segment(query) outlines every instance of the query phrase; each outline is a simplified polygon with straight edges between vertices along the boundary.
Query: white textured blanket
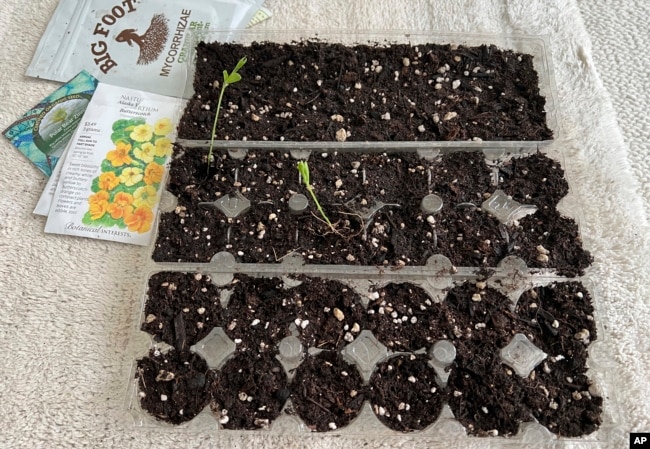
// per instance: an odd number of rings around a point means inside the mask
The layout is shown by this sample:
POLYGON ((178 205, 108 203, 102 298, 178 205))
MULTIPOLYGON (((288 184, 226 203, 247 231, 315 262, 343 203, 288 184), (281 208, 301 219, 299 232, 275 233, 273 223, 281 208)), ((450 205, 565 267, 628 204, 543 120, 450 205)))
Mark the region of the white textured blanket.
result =
MULTIPOLYGON (((635 57, 635 50, 650 47, 647 24, 650 8, 645 1, 607 0, 502 0, 443 0, 427 1, 391 0, 358 1, 267 0, 275 17, 259 26, 276 29, 403 29, 440 31, 525 33, 549 36, 559 99, 559 118, 566 134, 550 151, 563 153, 575 194, 581 199, 583 236, 596 261, 588 274, 597 286, 598 317, 606 331, 596 351, 600 361, 611 359, 612 374, 606 387, 608 412, 615 420, 616 431, 606 430, 609 441, 587 447, 627 447, 628 431, 650 431, 650 343, 647 220, 650 201, 650 183, 644 182, 650 163, 646 140, 650 137, 650 121, 646 114, 650 67, 647 56, 635 57), (610 409, 618 401, 620 409, 610 409)), ((147 248, 43 234, 44 220, 31 214, 46 179, 3 138, 0 142, 0 428, 0 448, 114 448, 311 447, 333 448, 366 445, 370 447, 432 447, 413 435, 398 439, 357 441, 326 436, 216 438, 206 435, 123 426, 124 373, 123 355, 131 329, 135 326, 134 306, 140 300, 146 275, 141 269, 148 259, 147 248)), ((8 125, 32 105, 55 89, 59 84, 28 78, 23 75, 57 1, 49 0, 29 1, 5 0, 0 11, 0 129, 8 125)), ((459 442, 459 447, 501 447, 502 439, 459 442)))

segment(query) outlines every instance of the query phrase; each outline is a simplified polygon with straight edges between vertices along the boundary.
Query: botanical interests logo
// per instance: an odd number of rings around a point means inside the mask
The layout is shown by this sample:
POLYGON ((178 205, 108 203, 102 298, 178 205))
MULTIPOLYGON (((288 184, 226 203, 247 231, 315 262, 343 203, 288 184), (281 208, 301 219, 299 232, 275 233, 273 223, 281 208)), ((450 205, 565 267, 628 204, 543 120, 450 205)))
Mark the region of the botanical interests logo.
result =
MULTIPOLYGON (((139 23, 145 22, 146 18, 139 17, 137 6, 140 0, 124 0, 114 6, 97 21, 92 33, 93 39, 90 45, 90 49, 95 65, 105 74, 118 66, 118 58, 109 52, 113 41, 126 44, 138 53, 137 65, 148 65, 160 60, 170 39, 171 31, 169 27, 169 20, 163 13, 154 13, 146 30, 142 31, 136 27, 129 27, 132 22, 139 23)), ((162 62, 159 76, 169 76, 171 66, 182 52, 182 45, 191 10, 181 9, 176 27, 171 38, 171 44, 162 62)))

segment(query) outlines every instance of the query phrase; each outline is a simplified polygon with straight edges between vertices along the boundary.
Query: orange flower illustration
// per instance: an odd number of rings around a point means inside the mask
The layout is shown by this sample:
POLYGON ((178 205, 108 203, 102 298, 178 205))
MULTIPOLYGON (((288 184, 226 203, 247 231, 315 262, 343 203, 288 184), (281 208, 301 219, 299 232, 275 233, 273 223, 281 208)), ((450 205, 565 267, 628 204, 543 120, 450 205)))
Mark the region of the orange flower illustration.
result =
POLYGON ((113 167, 119 167, 119 166, 131 164, 133 161, 129 154, 131 148, 131 144, 120 141, 116 145, 115 149, 108 152, 106 157, 111 163, 113 167))
POLYGON ((151 228, 154 216, 152 210, 147 206, 140 206, 127 216, 125 217, 124 222, 128 227, 129 231, 134 232, 140 233, 144 233, 148 232, 151 228))
POLYGON ((120 181, 118 177, 117 177, 114 172, 108 172, 102 173, 99 177, 98 181, 98 185, 101 190, 109 191, 112 190, 119 185, 120 181))
POLYGON ((144 234, 151 231, 160 195, 160 186, 165 175, 166 162, 173 150, 173 144, 169 136, 175 131, 172 119, 164 117, 149 124, 143 118, 127 119, 119 119, 113 123, 111 136, 114 146, 106 155, 100 166, 101 172, 94 178, 90 188, 95 193, 91 193, 88 199, 88 209, 82 220, 85 225, 127 228, 132 233, 144 234))
POLYGON ((124 192, 118 192, 115 196, 113 203, 110 203, 107 210, 113 219, 118 219, 123 218, 128 215, 132 212, 134 199, 132 195, 128 193, 124 192))
POLYGON ((149 185, 159 183, 161 182, 163 177, 164 171, 164 167, 161 165, 154 162, 150 162, 146 167, 144 173, 144 179, 145 183, 149 185))
POLYGON ((110 197, 109 193, 103 190, 101 190, 88 198, 90 216, 92 220, 97 220, 103 217, 107 211, 108 205, 108 201, 110 197))
POLYGON ((100 191, 94 194, 89 197, 88 201, 90 205, 103 202, 108 202, 110 196, 108 192, 103 190, 100 190, 100 191))

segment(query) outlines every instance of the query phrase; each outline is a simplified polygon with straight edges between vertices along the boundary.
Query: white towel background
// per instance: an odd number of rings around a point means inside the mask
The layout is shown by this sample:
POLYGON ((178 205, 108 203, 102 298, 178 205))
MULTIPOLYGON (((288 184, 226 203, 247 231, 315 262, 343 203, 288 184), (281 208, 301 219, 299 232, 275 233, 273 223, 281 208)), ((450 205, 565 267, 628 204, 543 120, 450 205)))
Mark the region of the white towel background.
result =
MULTIPOLYGON (((647 114, 650 63, 646 51, 650 43, 647 25, 650 7, 644 0, 445 0, 419 1, 397 0, 353 1, 267 0, 274 17, 260 27, 279 29, 405 29, 438 31, 527 33, 549 35, 559 97, 559 117, 567 135, 550 149, 564 154, 575 195, 581 199, 583 235, 596 260, 588 275, 597 285, 599 317, 607 332, 597 349, 599 360, 611 360, 612 374, 607 390, 622 405, 615 414, 617 430, 607 431, 608 441, 587 447, 626 447, 629 431, 650 431, 650 325, 647 222, 650 200, 650 182, 645 181, 650 168, 650 121, 647 114)), ((352 440, 320 435, 273 437, 246 436, 216 439, 214 435, 124 427, 122 400, 124 396, 123 354, 135 323, 134 308, 142 296, 148 255, 147 248, 43 234, 44 219, 31 213, 45 183, 44 177, 3 138, 0 142, 0 448, 135 448, 300 447, 337 448, 357 446, 378 447, 433 447, 412 435, 386 440, 352 440)), ((56 4, 56 0, 5 0, 0 10, 0 129, 7 126, 27 109, 56 88, 59 84, 28 78, 23 75, 56 4)), ((456 447, 501 447, 502 439, 461 442, 456 447)))

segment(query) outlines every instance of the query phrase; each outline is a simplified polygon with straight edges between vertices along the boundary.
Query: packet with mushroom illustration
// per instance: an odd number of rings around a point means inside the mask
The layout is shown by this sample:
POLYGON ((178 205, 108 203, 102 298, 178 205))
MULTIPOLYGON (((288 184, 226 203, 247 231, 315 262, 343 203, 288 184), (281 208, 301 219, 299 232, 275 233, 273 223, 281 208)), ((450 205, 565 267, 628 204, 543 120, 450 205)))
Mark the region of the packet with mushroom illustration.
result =
POLYGON ((39 43, 26 75, 64 82, 84 69, 101 81, 120 86, 145 90, 165 95, 180 95, 185 84, 185 66, 193 49, 191 39, 185 39, 190 30, 198 37, 210 30, 233 30, 245 28, 252 21, 258 23, 270 15, 267 10, 260 9, 264 0, 213 0, 202 2, 183 0, 61 0, 58 5, 39 43))
POLYGON ((45 232, 80 236, 143 245, 149 244, 161 194, 167 165, 171 155, 180 106, 180 99, 111 85, 100 82, 69 145, 58 175, 58 183, 51 202, 45 232))

